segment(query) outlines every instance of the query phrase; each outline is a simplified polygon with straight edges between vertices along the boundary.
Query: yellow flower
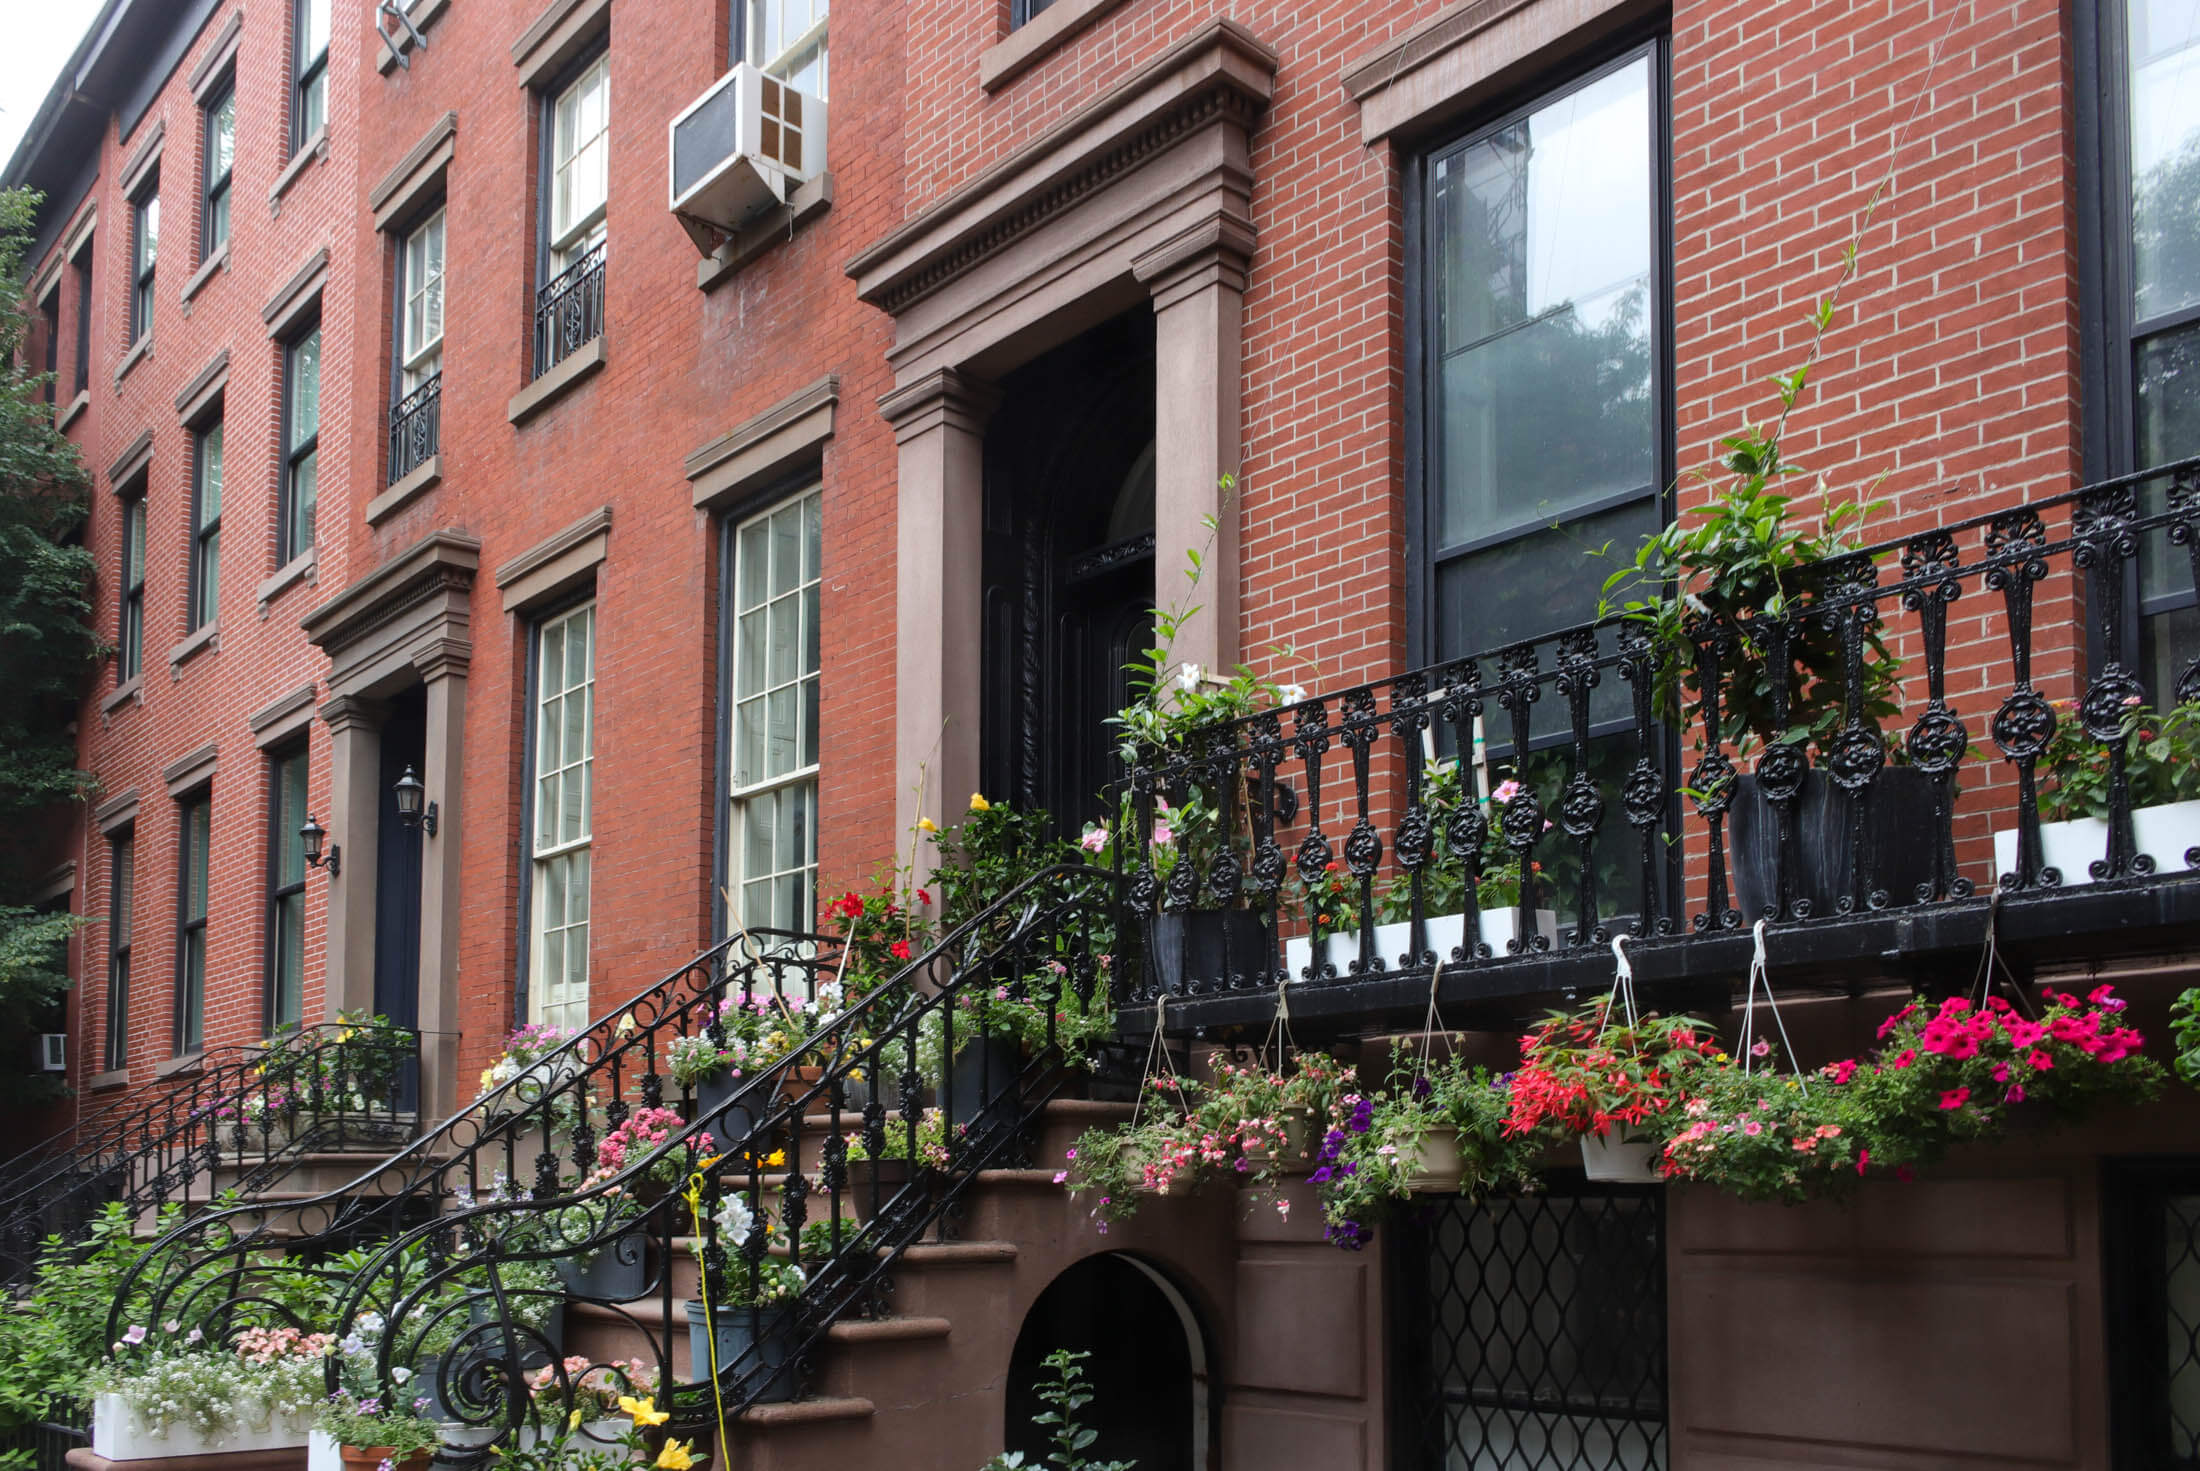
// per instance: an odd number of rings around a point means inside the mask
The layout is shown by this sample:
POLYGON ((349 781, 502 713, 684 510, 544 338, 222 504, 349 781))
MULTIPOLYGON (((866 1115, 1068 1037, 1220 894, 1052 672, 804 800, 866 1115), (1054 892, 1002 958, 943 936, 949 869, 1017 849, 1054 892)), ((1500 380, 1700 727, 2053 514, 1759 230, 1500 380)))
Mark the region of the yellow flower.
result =
POLYGON ((928 817, 920 817, 916 825, 918 830, 929 833, 935 833, 939 830, 936 823, 928 817))
POLYGON ((687 1445, 677 1440, 667 1440, 656 1459, 655 1465, 663 1471, 688 1471, 695 1462, 687 1445))
POLYGON ((620 1396, 618 1402, 619 1409, 630 1416, 634 1424, 639 1427, 661 1424, 669 1420, 669 1414, 655 1410, 652 1397, 638 1399, 628 1396, 620 1396))
POLYGON ((568 1420, 568 1430, 577 1429, 582 1421, 583 1411, 577 1407, 571 1411, 568 1420))
POLYGON ((764 1164, 766 1168, 782 1168, 785 1163, 785 1151, 775 1151, 765 1159, 764 1164))
POLYGON ((970 800, 969 810, 975 812, 985 812, 991 810, 991 804, 979 793, 973 793, 970 800))

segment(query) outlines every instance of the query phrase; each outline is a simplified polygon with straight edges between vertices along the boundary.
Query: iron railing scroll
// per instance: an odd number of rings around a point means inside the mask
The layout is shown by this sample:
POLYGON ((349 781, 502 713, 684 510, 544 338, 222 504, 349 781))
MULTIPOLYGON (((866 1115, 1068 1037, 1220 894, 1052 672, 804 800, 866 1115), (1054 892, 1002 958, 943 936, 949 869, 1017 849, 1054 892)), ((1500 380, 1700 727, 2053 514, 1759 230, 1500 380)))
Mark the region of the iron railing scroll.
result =
POLYGON ((393 485, 436 456, 440 447, 440 407, 441 375, 438 371, 393 404, 389 412, 388 465, 386 483, 393 485))
POLYGON ((604 286, 607 242, 599 242, 537 289, 533 325, 533 376, 538 378, 599 335, 604 330, 604 286))

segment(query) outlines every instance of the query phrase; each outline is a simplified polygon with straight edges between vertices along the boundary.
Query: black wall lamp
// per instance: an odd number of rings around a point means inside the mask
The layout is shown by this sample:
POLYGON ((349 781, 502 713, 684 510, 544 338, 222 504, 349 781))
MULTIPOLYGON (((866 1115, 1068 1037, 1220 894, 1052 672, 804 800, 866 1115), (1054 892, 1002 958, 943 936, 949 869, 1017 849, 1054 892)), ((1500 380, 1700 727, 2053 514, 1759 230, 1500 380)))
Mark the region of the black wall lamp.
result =
POLYGON ((408 765, 394 787, 399 818, 406 826, 418 828, 430 837, 435 836, 438 824, 438 803, 424 801, 425 789, 412 766, 408 765))
POLYGON ((340 874, 340 845, 330 845, 323 858, 323 841, 327 833, 310 811, 298 832, 302 840, 305 862, 310 866, 324 869, 332 879, 340 874))

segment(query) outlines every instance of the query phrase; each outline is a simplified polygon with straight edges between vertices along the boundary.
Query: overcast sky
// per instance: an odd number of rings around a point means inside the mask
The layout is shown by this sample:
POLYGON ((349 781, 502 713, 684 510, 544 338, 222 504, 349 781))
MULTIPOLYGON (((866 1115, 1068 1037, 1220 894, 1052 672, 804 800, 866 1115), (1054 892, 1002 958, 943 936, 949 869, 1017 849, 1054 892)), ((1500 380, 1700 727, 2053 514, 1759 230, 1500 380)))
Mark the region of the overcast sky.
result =
POLYGON ((10 158, 53 82, 100 9, 100 0, 0 0, 0 9, 5 9, 4 43, 0 43, 0 162, 10 158))

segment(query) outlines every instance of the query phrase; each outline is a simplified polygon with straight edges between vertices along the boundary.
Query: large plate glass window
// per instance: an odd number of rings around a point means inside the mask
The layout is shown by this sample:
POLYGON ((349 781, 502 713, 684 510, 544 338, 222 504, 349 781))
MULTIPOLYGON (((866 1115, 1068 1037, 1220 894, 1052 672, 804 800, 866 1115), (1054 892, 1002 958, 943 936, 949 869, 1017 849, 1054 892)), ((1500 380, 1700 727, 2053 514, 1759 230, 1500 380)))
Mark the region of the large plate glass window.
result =
POLYGON ((305 880, 304 843, 300 833, 307 811, 308 750, 303 747, 274 757, 269 764, 268 949, 267 1020, 271 1030, 298 1025, 303 1015, 305 880))
POLYGON ((318 441, 320 410, 322 331, 318 323, 288 345, 285 358, 284 451, 283 490, 279 516, 280 560, 286 564, 314 549, 318 482, 318 441))
POLYGON ((588 959, 591 874, 593 727, 596 608, 591 602, 543 621, 536 634, 534 765, 532 800, 532 919, 528 994, 531 1020, 576 1029, 588 1021, 588 959))
POLYGON ((739 925, 805 931, 813 927, 815 908, 820 636, 821 491, 812 490, 738 524, 733 531, 733 631, 729 857, 739 925))
POLYGON ((126 1068, 128 1056, 129 999, 134 901, 134 839, 126 833, 110 841, 110 892, 108 976, 102 1070, 111 1072, 126 1068))
MULTIPOLYGON (((1419 662, 1435 663, 1538 640, 1541 668, 1555 667, 1555 633, 1592 619, 1611 563, 1591 553, 1607 543, 1623 556, 1661 525, 1668 470, 1663 270, 1663 70, 1661 45, 1653 42, 1610 62, 1428 156, 1423 179, 1421 362, 1425 484, 1418 511, 1419 662)), ((1492 704, 1486 752, 1493 766, 1515 767, 1551 803, 1566 777, 1566 701, 1546 698, 1536 706, 1532 751, 1523 759, 1510 749, 1510 723, 1492 704)), ((1606 792, 1616 790, 1635 754, 1625 682, 1607 676, 1593 693, 1591 772, 1606 792)), ((1599 893, 1632 895, 1622 804, 1609 802, 1599 893)), ((1568 893, 1572 876, 1555 870, 1547 877, 1568 893)))
POLYGON ((235 150, 236 99, 233 81, 224 84, 220 95, 204 108, 203 139, 204 191, 200 253, 200 260, 209 259, 228 243, 230 237, 231 187, 235 150))
POLYGON ((828 0, 747 0, 747 57, 752 64, 804 92, 822 98, 828 94, 828 0))
POLYGON ((203 793, 183 802, 179 808, 178 873, 179 926, 174 1025, 174 1050, 178 1056, 198 1052, 202 1048, 206 974, 210 827, 211 807, 210 795, 203 793))
POLYGON ((290 152, 296 152, 317 135, 326 124, 328 51, 331 27, 331 0, 295 0, 293 15, 293 87, 290 152))
POLYGON ((604 238, 608 179, 608 54, 599 56, 555 98, 552 108, 552 169, 549 249, 552 274, 568 269, 604 238))
POLYGON ((439 373, 444 329, 444 295, 446 210, 439 208, 404 240, 401 265, 403 314, 400 354, 400 396, 408 396, 439 373))
POLYGON ((194 435, 192 506, 192 533, 189 569, 189 626, 193 631, 214 621, 218 613, 220 527, 223 481, 224 423, 218 419, 194 435))

